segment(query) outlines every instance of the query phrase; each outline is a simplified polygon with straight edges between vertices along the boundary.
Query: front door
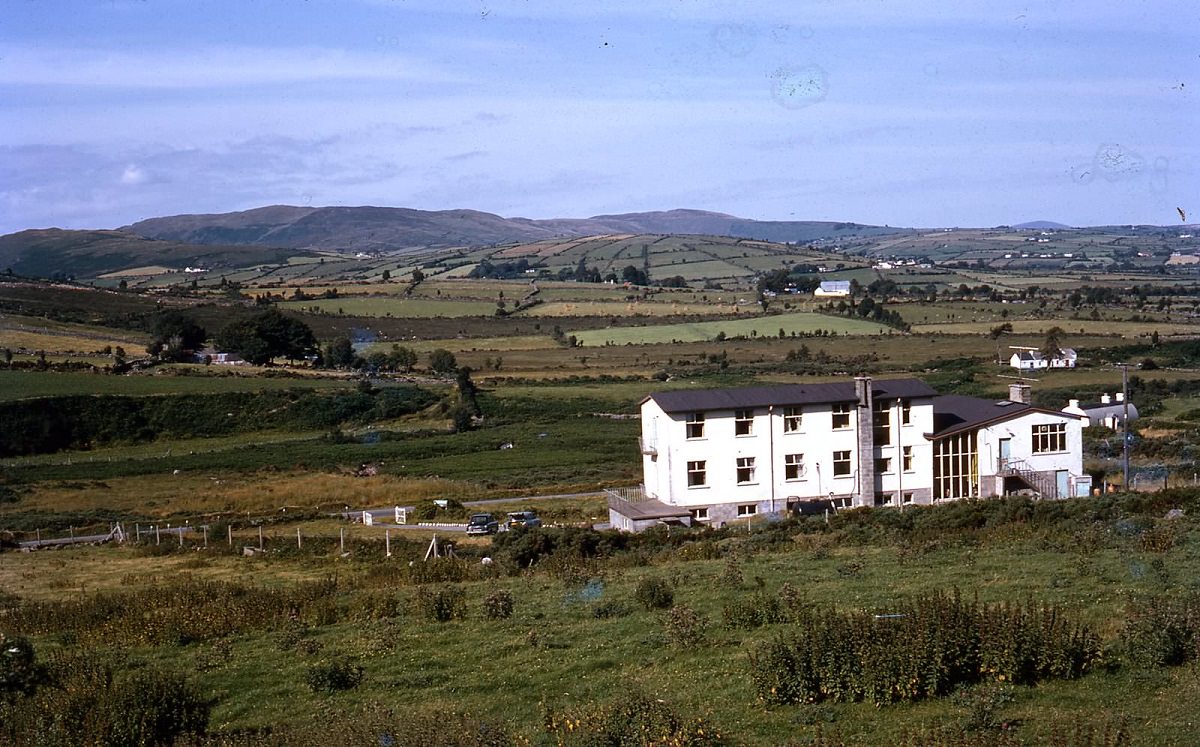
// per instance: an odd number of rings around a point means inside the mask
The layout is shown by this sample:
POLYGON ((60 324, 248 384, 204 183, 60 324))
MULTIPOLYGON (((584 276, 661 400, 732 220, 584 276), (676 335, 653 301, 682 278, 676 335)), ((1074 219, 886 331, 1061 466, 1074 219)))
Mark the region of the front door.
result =
POLYGON ((1011 438, 1003 438, 999 440, 999 463, 998 467, 1001 472, 1008 466, 1008 464, 1011 454, 1011 438))
POLYGON ((1069 472, 1066 470, 1059 470, 1055 472, 1056 482, 1056 498, 1062 498, 1069 497, 1069 472))

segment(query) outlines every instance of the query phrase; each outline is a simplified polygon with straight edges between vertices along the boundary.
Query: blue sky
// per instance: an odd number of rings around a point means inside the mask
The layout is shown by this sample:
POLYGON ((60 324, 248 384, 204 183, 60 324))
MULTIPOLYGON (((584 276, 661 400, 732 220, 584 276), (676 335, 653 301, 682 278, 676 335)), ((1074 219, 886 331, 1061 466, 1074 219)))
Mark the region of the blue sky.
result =
POLYGON ((890 2, 886 0, 820 0, 815 2, 483 0, 7 0, 0 11, 0 233, 33 227, 108 228, 159 215, 240 210, 268 204, 401 206, 425 209, 473 208, 510 216, 545 218, 689 207, 766 220, 843 220, 905 226, 986 226, 1046 218, 1076 225, 1179 222, 1177 207, 1200 216, 1199 6, 1193 2, 890 2))

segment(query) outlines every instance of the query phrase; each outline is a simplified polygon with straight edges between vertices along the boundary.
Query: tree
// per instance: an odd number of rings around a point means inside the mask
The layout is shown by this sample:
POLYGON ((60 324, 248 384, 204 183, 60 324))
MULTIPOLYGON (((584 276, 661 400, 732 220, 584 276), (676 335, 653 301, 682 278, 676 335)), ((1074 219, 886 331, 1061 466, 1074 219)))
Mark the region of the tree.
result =
POLYGON ((301 321, 284 315, 278 309, 272 308, 249 317, 235 321, 223 328, 217 336, 218 346, 229 352, 234 352, 250 363, 261 364, 267 363, 276 357, 285 357, 289 360, 299 359, 316 348, 316 339, 311 329, 301 321))
POLYGON ((1040 351, 1046 358, 1058 358, 1062 353, 1060 336, 1065 333, 1060 327, 1054 326, 1047 331, 1045 340, 1040 351))
POLYGON ((432 372, 441 375, 447 375, 456 372, 458 368, 457 362, 454 355, 450 352, 444 349, 439 348, 431 352, 429 356, 429 365, 432 372))
POLYGON ((413 284, 422 282, 425 278, 424 274, 419 268, 413 270, 411 274, 413 284))
POLYGON ((322 355, 323 364, 327 367, 336 368, 351 368, 355 358, 354 346, 348 337, 340 337, 325 346, 322 355))
POLYGON ((153 354, 177 361, 183 361, 187 356, 187 351, 195 351, 201 349, 208 337, 207 331, 195 321, 193 317, 181 311, 171 310, 156 315, 149 324, 152 340, 148 350, 153 354))
POLYGON ((394 344, 389 355, 389 363, 393 369, 401 371, 406 373, 411 371, 416 364, 418 359, 416 354, 412 349, 394 344))
POLYGON ((381 277, 383 282, 387 282, 391 280, 391 275, 390 270, 385 269, 382 273, 381 277))

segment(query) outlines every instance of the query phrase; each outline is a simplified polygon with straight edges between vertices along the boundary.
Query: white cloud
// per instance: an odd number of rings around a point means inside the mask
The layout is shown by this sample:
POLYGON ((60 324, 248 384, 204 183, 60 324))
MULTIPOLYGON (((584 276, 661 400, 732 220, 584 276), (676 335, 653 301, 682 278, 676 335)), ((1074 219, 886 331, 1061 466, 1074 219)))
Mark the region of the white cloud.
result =
POLYGON ((130 164, 125 167, 120 178, 120 183, 124 185, 138 185, 146 183, 150 180, 150 175, 143 169, 135 164, 130 164))

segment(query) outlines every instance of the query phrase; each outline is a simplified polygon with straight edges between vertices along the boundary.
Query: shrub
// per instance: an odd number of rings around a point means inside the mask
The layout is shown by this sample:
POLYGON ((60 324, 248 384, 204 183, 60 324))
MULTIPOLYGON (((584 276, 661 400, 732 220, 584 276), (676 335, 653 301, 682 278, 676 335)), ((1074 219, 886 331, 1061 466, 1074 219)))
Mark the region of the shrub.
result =
POLYGON ((495 589, 488 593, 484 601, 483 608, 485 617, 489 619, 506 619, 512 616, 514 605, 514 600, 512 594, 508 590, 502 589, 495 589))
POLYGON ((445 586, 432 590, 426 587, 419 587, 416 598, 416 604, 421 616, 428 620, 439 622, 445 622, 466 617, 466 606, 462 589, 456 586, 445 586))
POLYGON ((1098 637, 1087 628, 1067 622, 1052 606, 985 605, 964 602, 957 593, 928 595, 898 606, 885 615, 812 608, 797 611, 797 631, 760 645, 751 655, 751 674, 760 699, 769 704, 833 701, 867 701, 879 704, 944 695, 958 686, 988 681, 1029 685, 1046 678, 1077 678, 1087 671, 1098 656, 1098 637))
POLYGON ((606 619, 623 617, 628 615, 631 611, 628 605, 618 600, 612 599, 607 599, 597 604, 592 610, 593 617, 599 619, 606 619))
POLYGON ((1128 619, 1118 638, 1118 651, 1124 660, 1134 665, 1146 667, 1175 666, 1200 659, 1200 594, 1194 593, 1188 596, 1168 595, 1149 597, 1131 604, 1127 612, 1128 619))
POLYGON ((648 577, 640 580, 635 589, 635 599, 645 610, 665 609, 671 607, 674 601, 674 591, 670 584, 664 579, 656 577, 648 577))
POLYGON ((690 607, 683 605, 673 606, 664 616, 664 627, 667 638, 670 643, 681 648, 692 648, 700 646, 705 642, 708 624, 707 618, 690 607))
POLYGON ((701 717, 685 716, 663 700, 636 693, 605 704, 584 706, 573 712, 561 713, 547 713, 544 718, 545 732, 555 743, 564 747, 593 747, 599 745, 678 745, 682 747, 703 747, 727 744, 720 730, 701 717))
POLYGON ((763 625, 785 622, 787 618, 787 609, 779 597, 769 595, 763 592, 757 592, 748 597, 741 597, 724 605, 722 612, 724 626, 729 629, 742 628, 756 628, 763 625))
POLYGON ((310 666, 306 674, 306 683, 314 693, 332 693, 356 688, 362 681, 364 677, 364 669, 348 656, 335 659, 319 662, 310 666))

